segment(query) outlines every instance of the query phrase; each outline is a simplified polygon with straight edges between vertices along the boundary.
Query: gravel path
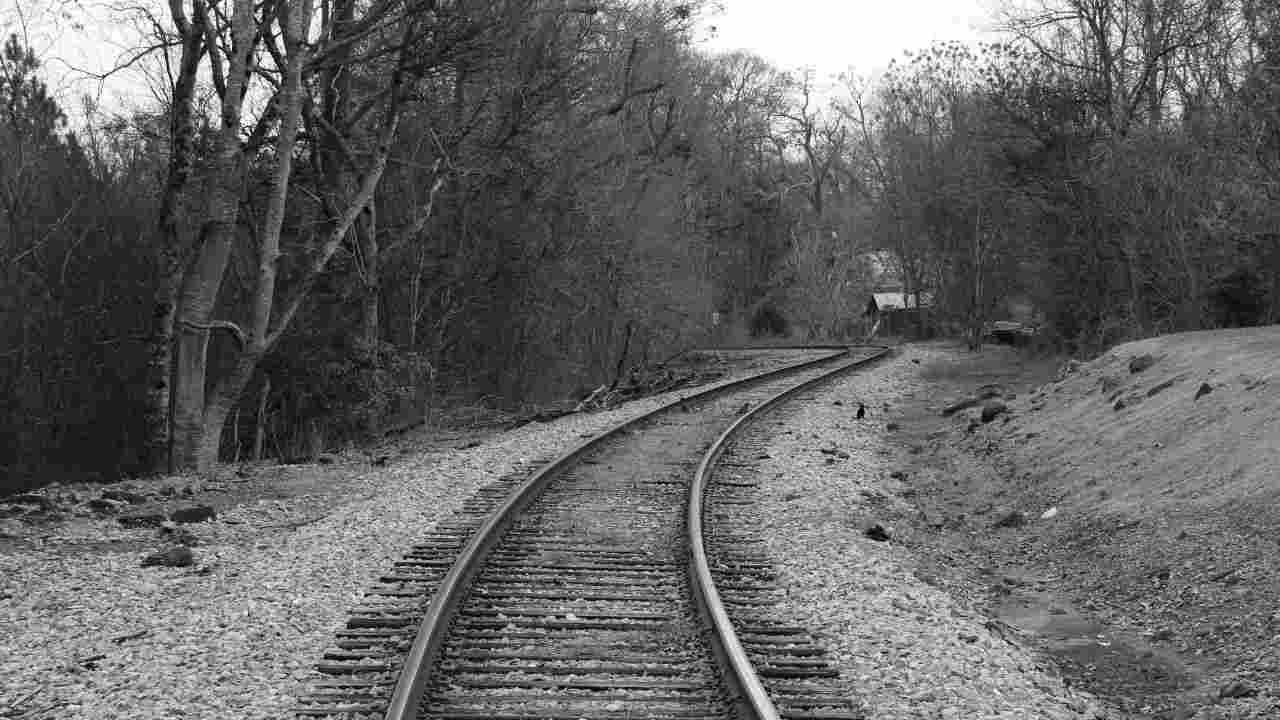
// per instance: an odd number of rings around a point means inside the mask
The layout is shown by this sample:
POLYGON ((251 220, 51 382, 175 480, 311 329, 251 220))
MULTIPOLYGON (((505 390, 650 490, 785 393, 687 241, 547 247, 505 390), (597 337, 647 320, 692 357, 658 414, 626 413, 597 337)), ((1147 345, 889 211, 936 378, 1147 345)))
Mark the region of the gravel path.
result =
POLYGON ((906 395, 926 390, 913 358, 926 363, 948 350, 926 346, 910 346, 890 360, 825 387, 813 402, 788 404, 775 418, 781 421, 761 464, 760 515, 768 519, 762 531, 789 593, 784 610, 824 639, 851 692, 866 701, 873 718, 1010 718, 1064 719, 1102 717, 1097 702, 1089 695, 1067 689, 1043 661, 1010 639, 965 601, 919 578, 921 568, 907 551, 891 540, 895 530, 883 517, 912 514, 910 487, 889 475, 894 471, 893 455, 886 445, 885 403, 894 404, 906 395), (884 522, 891 541, 877 542, 863 535, 867 527, 884 522), (863 421, 854 417, 859 401, 868 407, 863 421))
MULTIPOLYGON (((480 486, 514 470, 524 462, 550 458, 590 435, 672 399, 657 395, 607 412, 568 416, 546 424, 534 423, 501 435, 473 449, 416 455, 394 462, 391 467, 345 480, 341 498, 300 497, 241 505, 222 512, 216 521, 192 526, 202 543, 195 548, 200 564, 190 568, 141 568, 138 558, 156 544, 154 529, 125 530, 110 520, 61 524, 34 542, 0 552, 0 718, 79 720, 194 718, 250 720, 287 717, 297 695, 319 676, 312 668, 364 588, 423 533, 450 515, 480 486)), ((799 353, 778 352, 771 359, 736 364, 734 375, 753 373, 801 357, 799 353)))

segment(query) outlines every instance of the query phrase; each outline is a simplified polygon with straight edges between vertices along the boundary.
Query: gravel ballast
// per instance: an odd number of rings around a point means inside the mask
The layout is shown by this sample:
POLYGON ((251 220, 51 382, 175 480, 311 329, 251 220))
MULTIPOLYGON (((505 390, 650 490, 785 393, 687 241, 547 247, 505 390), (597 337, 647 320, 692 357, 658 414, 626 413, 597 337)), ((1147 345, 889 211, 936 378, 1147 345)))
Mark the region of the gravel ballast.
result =
POLYGON ((1025 718, 1066 719, 1103 717, 1093 696, 1067 688, 1050 666, 1021 645, 998 623, 993 623, 963 599, 920 579, 921 569, 908 551, 894 543, 895 527, 883 518, 911 514, 909 485, 890 475, 896 470, 884 442, 888 430, 885 407, 922 388, 913 359, 929 362, 941 350, 913 345, 890 360, 826 386, 811 402, 788 403, 773 419, 776 430, 760 465, 759 516, 766 518, 762 532, 789 596, 780 609, 824 640, 851 693, 867 704, 872 718, 1025 718), (867 408, 862 421, 854 416, 860 402, 867 408))

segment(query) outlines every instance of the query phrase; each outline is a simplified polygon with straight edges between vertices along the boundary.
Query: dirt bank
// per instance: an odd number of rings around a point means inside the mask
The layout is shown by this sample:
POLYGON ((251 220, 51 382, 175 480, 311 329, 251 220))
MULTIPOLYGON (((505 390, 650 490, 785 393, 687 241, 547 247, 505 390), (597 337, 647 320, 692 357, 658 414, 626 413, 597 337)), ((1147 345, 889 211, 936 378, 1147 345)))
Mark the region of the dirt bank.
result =
POLYGON ((1280 710, 1280 464, 1280 379, 1275 376, 1280 327, 1173 335, 1119 346, 1093 362, 1071 365, 1056 378, 1047 363, 1033 363, 1005 348, 990 348, 975 356, 958 350, 920 366, 930 390, 895 407, 891 447, 913 492, 911 518, 904 513, 902 542, 932 562, 939 583, 951 583, 955 592, 970 592, 1017 635, 1056 660, 1068 679, 1103 697, 1123 718, 1277 718, 1280 710), (942 407, 989 382, 1015 395, 1006 414, 989 423, 975 422, 976 409, 943 418, 942 407))

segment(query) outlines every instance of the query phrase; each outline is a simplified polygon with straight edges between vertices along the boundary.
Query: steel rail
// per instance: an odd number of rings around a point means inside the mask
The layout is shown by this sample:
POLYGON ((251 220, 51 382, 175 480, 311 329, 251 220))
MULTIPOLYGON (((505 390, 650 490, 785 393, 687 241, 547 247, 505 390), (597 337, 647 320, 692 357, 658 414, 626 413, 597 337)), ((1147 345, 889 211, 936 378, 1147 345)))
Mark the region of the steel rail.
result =
POLYGON ((712 469, 727 447, 730 440, 744 427, 765 412, 795 395, 851 369, 860 368, 883 358, 891 351, 885 346, 877 355, 850 362, 829 372, 778 393, 738 418, 721 434, 704 455, 691 485, 687 519, 687 529, 691 559, 689 572, 695 603, 713 629, 711 635, 713 647, 726 674, 725 679, 732 689, 739 717, 752 720, 780 720, 781 716, 756 672, 747 652, 738 638, 712 577, 703 535, 704 496, 712 469))
MULTIPOLYGON (((434 593, 403 664, 383 720, 414 720, 430 680, 432 666, 442 651, 449 628, 449 620, 463 600, 466 592, 490 552, 499 542, 503 533, 526 507, 531 504, 557 474, 606 441, 689 401, 707 399, 763 380, 830 362, 850 353, 857 345, 845 345, 841 350, 813 359, 766 371, 679 397, 647 413, 619 424, 579 444, 543 467, 523 483, 488 516, 467 542, 434 593)), ((877 358, 889 349, 874 345, 881 350, 877 358)), ((772 348, 757 348, 765 352, 772 348)))

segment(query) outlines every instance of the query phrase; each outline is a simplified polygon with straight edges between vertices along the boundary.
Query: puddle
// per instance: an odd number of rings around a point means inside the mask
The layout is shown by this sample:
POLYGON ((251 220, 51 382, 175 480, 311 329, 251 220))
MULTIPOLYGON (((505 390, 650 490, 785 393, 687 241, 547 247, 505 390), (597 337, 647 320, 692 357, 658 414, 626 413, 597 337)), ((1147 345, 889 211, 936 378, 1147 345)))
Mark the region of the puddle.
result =
POLYGON ((1147 705, 1161 696, 1177 695, 1198 685, 1197 673, 1174 654, 1151 645, 1135 633, 1117 630, 1080 611, 1068 601, 1047 590, 1018 588, 996 607, 997 617, 1027 634, 1037 648, 1053 658, 1071 675, 1087 679, 1091 689, 1114 698, 1129 698, 1137 706, 1147 705))

